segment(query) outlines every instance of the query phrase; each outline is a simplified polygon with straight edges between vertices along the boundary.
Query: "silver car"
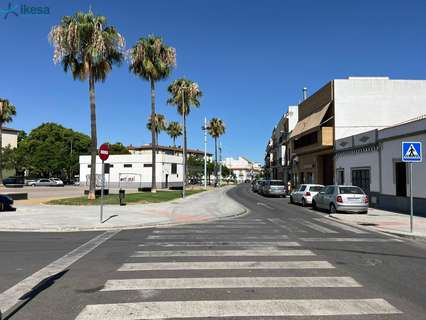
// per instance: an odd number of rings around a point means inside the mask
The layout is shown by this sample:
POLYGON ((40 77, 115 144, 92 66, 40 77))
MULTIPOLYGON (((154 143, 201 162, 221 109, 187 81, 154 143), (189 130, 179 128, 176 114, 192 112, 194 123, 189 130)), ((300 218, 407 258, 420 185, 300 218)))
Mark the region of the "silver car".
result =
POLYGON ((290 203, 302 204, 300 205, 305 206, 312 204, 312 200, 315 195, 325 187, 323 185, 315 184, 302 184, 296 190, 291 193, 290 198, 290 203))
POLYGON ((258 192, 258 194, 260 190, 263 182, 265 180, 257 180, 253 182, 252 187, 252 191, 254 192, 258 192))
POLYGON ((356 186, 340 185, 330 185, 321 190, 312 200, 312 205, 314 209, 322 209, 327 210, 331 213, 335 213, 339 211, 345 212, 368 213, 369 201, 368 196, 364 193, 362 189, 356 186))
POLYGON ((283 181, 279 180, 267 180, 263 182, 262 191, 262 195, 269 196, 274 196, 285 197, 286 193, 286 188, 283 181))

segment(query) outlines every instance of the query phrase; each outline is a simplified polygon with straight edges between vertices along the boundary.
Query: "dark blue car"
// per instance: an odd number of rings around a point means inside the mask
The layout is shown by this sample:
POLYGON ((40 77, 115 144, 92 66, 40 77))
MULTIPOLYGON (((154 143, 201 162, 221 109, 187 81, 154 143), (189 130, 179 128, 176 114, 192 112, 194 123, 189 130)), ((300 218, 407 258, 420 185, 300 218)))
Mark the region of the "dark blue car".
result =
POLYGON ((6 195, 1 195, 0 193, 0 211, 2 211, 7 210, 12 208, 13 203, 13 199, 10 197, 6 195))

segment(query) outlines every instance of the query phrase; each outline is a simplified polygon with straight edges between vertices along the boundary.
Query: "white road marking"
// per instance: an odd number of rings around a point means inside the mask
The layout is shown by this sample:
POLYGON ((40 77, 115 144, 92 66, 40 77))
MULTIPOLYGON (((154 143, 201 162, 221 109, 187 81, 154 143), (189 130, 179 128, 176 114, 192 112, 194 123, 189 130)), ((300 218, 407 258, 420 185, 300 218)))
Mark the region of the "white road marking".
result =
POLYGON ((306 242, 402 242, 402 240, 390 238, 389 239, 377 238, 299 238, 299 240, 306 242))
POLYGON ((191 226, 177 227, 173 227, 173 229, 184 230, 192 230, 217 229, 232 229, 251 228, 255 228, 264 227, 265 223, 261 222, 263 223, 251 224, 232 224, 228 225, 222 224, 214 224, 191 226))
POLYGON ((310 287, 314 288, 363 287, 351 277, 226 277, 224 278, 170 278, 148 279, 130 279, 108 280, 101 291, 137 290, 192 289, 227 288, 305 288, 310 287))
MULTIPOLYGON (((153 233, 156 234, 171 234, 169 235, 178 234, 184 234, 188 235, 193 234, 235 234, 236 230, 234 229, 197 229, 199 230, 193 229, 189 229, 191 230, 154 230, 153 233)), ((260 230, 254 229, 246 229, 244 233, 245 234, 249 234, 253 235, 271 233, 277 233, 282 232, 282 230, 274 229, 260 230)), ((244 228, 242 228, 238 230, 242 230, 244 228)))
POLYGON ((289 237, 285 235, 240 235, 233 233, 235 234, 220 234, 198 235, 200 234, 194 235, 189 235, 185 234, 181 235, 166 235, 168 234, 160 235, 149 235, 146 239, 152 239, 171 240, 175 239, 176 240, 180 240, 191 239, 196 240, 219 239, 227 239, 232 240, 237 238, 241 240, 241 239, 252 240, 269 240, 282 239, 286 239, 289 237))
POLYGON ((287 300, 242 300, 220 301, 179 301, 102 304, 86 306, 75 320, 118 320, 127 319, 134 320, 138 319, 142 320, 157 319, 184 318, 229 317, 266 317, 305 316, 328 316, 361 315, 397 314, 402 313, 385 300, 381 299, 291 299, 287 300))
POLYGON ((265 241, 263 242, 259 241, 255 242, 249 241, 246 242, 242 241, 234 241, 230 242, 222 241, 217 241, 195 242, 176 241, 174 242, 152 242, 140 244, 138 245, 142 247, 151 246, 169 247, 186 246, 214 246, 218 247, 225 246, 232 246, 241 247, 239 246, 248 247, 273 247, 278 246, 293 247, 297 247, 301 245, 297 242, 281 241, 274 242, 270 241, 265 241))
POLYGON ((197 250, 181 251, 177 250, 171 251, 138 251, 130 257, 202 257, 225 256, 291 256, 313 256, 315 255, 312 251, 308 250, 264 250, 258 249, 260 250, 197 250))
POLYGON ((271 210, 275 209, 274 208, 264 203, 258 202, 257 203, 258 206, 262 206, 267 208, 271 210))
POLYGON ((294 220, 307 227, 320 232, 323 233, 335 234, 339 232, 336 231, 317 224, 311 222, 303 219, 296 219, 294 220))
POLYGON ((338 222, 323 218, 315 218, 315 220, 316 220, 329 225, 342 229, 348 231, 358 234, 365 234, 369 232, 349 226, 338 222))
POLYGON ((283 229, 284 229, 289 232, 294 233, 306 233, 308 232, 304 230, 297 227, 293 225, 291 226, 287 226, 284 222, 284 221, 278 218, 268 218, 269 221, 283 229))
POLYGON ((26 278, 7 290, 0 294, 0 309, 3 314, 21 300, 19 299, 30 291, 43 280, 59 273, 65 270, 71 265, 86 255, 104 242, 116 235, 121 230, 115 230, 113 231, 107 231, 97 236, 53 262, 26 278))
POLYGON ((144 263, 124 263, 117 271, 137 271, 160 270, 190 270, 225 269, 334 269, 335 267, 326 261, 224 261, 216 262, 209 261, 205 262, 166 262, 144 263))

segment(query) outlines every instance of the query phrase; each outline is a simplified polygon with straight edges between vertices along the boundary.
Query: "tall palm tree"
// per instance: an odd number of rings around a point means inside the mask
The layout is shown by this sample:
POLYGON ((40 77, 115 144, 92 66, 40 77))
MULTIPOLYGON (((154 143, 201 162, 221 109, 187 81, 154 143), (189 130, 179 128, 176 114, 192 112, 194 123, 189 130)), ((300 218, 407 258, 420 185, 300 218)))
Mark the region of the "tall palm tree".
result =
MULTIPOLYGON (((167 123, 164 115, 155 113, 154 119, 155 125, 154 123, 155 131, 155 136, 156 140, 155 141, 155 145, 158 145, 158 136, 161 131, 163 131, 167 130, 167 123)), ((147 128, 150 132, 152 129, 152 119, 150 116, 148 119, 147 126, 147 128)))
MULTIPOLYGON (((130 50, 130 57, 131 61, 129 70, 136 75, 150 82, 151 98, 151 118, 154 119, 156 113, 155 108, 155 82, 166 78, 170 75, 173 68, 176 64, 176 53, 175 49, 166 45, 160 37, 151 35, 146 38, 140 38, 134 46, 130 50)), ((156 142, 156 134, 155 121, 152 121, 153 125, 151 126, 152 150, 152 179, 151 192, 156 192, 156 151, 157 147, 156 142)))
POLYGON ((171 121, 173 122, 170 122, 166 130, 168 135, 173 139, 173 143, 174 147, 176 147, 176 143, 175 142, 177 137, 181 136, 182 134, 182 127, 180 123, 175 121, 171 121))
POLYGON ((114 64, 121 64, 124 58, 124 51, 125 41, 122 35, 118 32, 114 26, 108 26, 106 17, 102 16, 96 16, 90 9, 88 13, 78 12, 73 16, 64 16, 59 25, 54 26, 49 34, 49 38, 54 48, 54 54, 53 59, 54 63, 61 63, 65 72, 70 71, 74 79, 78 79, 82 81, 88 80, 89 84, 91 125, 91 160, 90 183, 88 198, 95 199, 96 175, 97 138, 96 117, 95 92, 95 83, 99 81, 105 81, 107 75, 111 70, 114 64))
POLYGON ((217 139, 222 135, 225 133, 225 125, 223 121, 221 119, 217 118, 212 118, 209 122, 207 128, 209 134, 214 138, 215 144, 215 160, 214 173, 216 178, 215 185, 216 187, 217 185, 218 180, 217 165, 218 160, 217 153, 217 139))
POLYGON ((183 164, 184 168, 183 175, 183 196, 185 196, 185 188, 187 172, 187 164, 186 166, 187 158, 186 152, 187 150, 187 136, 186 119, 190 112, 191 106, 195 107, 199 107, 200 105, 199 99, 202 97, 202 93, 199 88, 198 84, 190 80, 183 78, 174 81, 169 85, 168 90, 171 96, 167 101, 168 104, 175 105, 179 114, 183 117, 183 134, 184 138, 183 149, 183 164))
POLYGON ((12 121, 13 116, 17 115, 16 114, 16 110, 15 106, 11 103, 10 104, 9 100, 0 98, 0 185, 3 185, 3 172, 2 174, 3 166, 3 148, 2 133, 3 125, 12 121))

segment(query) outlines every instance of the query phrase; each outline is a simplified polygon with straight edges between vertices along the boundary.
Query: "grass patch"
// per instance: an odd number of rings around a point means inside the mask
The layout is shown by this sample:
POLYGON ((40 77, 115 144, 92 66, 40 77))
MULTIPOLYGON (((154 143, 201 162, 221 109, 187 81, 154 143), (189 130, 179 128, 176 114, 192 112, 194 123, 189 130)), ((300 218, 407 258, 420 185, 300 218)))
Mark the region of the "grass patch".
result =
MULTIPOLYGON (((155 203, 169 201, 179 198, 183 195, 181 191, 157 191, 157 193, 145 192, 134 193, 130 193, 126 194, 125 199, 125 203, 155 203)), ((53 205, 100 205, 100 197, 95 200, 88 200, 86 195, 82 197, 68 198, 52 200, 46 203, 53 205)), ((119 194, 109 194, 111 195, 104 196, 103 203, 106 204, 119 205, 119 194)), ((185 195, 190 195, 202 192, 205 190, 187 190, 185 195)))

